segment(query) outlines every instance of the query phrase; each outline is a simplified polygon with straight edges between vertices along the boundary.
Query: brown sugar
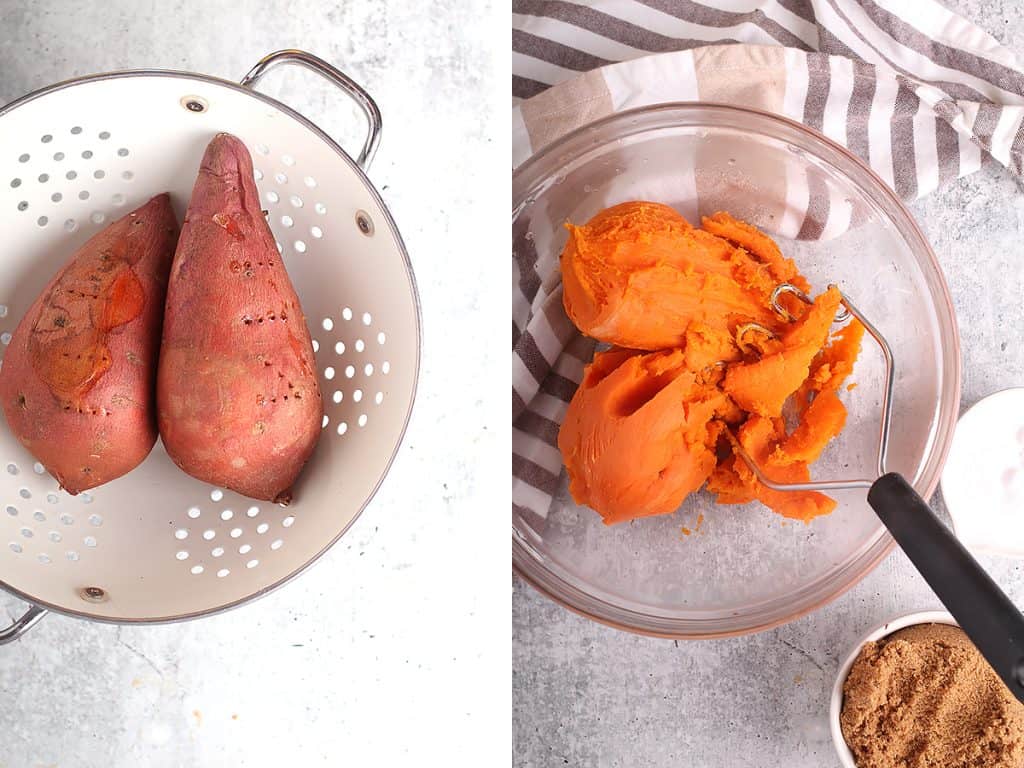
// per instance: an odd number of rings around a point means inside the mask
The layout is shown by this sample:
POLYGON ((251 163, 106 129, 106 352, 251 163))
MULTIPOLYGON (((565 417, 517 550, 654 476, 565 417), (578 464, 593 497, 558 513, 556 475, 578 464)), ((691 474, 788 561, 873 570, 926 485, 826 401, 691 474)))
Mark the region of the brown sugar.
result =
POLYGON ((937 624, 922 624, 903 629, 879 641, 867 643, 860 652, 844 684, 844 699, 840 719, 842 732, 859 768, 1019 768, 1024 764, 1024 707, 1009 691, 959 627, 937 624))

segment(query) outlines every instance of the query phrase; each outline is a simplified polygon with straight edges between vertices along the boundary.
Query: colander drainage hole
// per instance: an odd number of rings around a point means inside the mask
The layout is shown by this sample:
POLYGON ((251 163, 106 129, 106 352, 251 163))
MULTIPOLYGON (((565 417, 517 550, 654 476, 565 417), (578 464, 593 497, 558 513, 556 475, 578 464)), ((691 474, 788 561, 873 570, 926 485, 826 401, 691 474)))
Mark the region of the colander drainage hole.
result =
POLYGON ((247 516, 251 518, 256 517, 259 513, 259 507, 255 506, 250 506, 247 511, 247 516))
POLYGON ((33 513, 33 519, 38 522, 46 522, 46 517, 42 510, 37 509, 33 513))
POLYGON ((18 509, 11 505, 7 505, 6 510, 7 514, 13 517, 18 515, 18 509))
POLYGON ((215 489, 211 491, 210 496, 211 500, 215 502, 219 502, 223 497, 223 492, 219 489, 215 489))
POLYGON ((234 514, 232 510, 226 509, 222 511, 220 516, 222 520, 227 521, 231 520, 234 514))
POLYGON ((306 176, 304 179, 304 184, 309 188, 314 188, 318 185, 316 181, 312 176, 306 176))
POLYGON ((306 243, 302 240, 298 240, 294 242, 294 247, 297 253, 305 253, 307 249, 306 243))
POLYGON ((365 349, 365 342, 361 339, 357 339, 354 346, 357 352, 362 353, 365 349))
POLYGON ((82 128, 79 126, 75 126, 70 129, 71 134, 76 135, 78 135, 82 133, 82 128))
POLYGON ((180 540, 184 540, 188 538, 188 533, 187 529, 178 529, 174 534, 176 539, 180 540))
POLYGON ((246 568, 251 569, 255 567, 260 563, 257 559, 251 559, 253 560, 249 560, 246 564, 246 568))
POLYGON ((349 321, 352 319, 353 315, 352 309, 348 307, 344 307, 342 311, 342 318, 347 321, 349 321))
POLYGON ((332 395, 332 399, 335 404, 340 404, 343 399, 343 393, 339 390, 335 390, 332 395))
POLYGON ((57 192, 51 195, 51 201, 55 203, 61 202, 63 198, 62 193, 57 192))
POLYGON ((261 523, 256 529, 257 533, 261 535, 265 533, 269 530, 269 524, 265 523, 261 523))
POLYGON ((358 418, 357 422, 359 427, 365 427, 367 423, 368 418, 366 414, 361 414, 358 418))
POLYGON ((277 539, 271 543, 270 548, 275 551, 279 549, 283 546, 283 540, 277 539))
POLYGON ((10 182, 11 189, 12 188, 16 188, 20 187, 22 182, 20 178, 13 178, 10 182))
POLYGON ((372 363, 367 363, 364 367, 364 374, 368 377, 372 376, 374 369, 372 363))
POLYGON ((75 562, 80 559, 80 555, 76 551, 70 550, 66 552, 66 557, 68 561, 75 562))
POLYGON ((202 533, 204 540, 210 541, 215 538, 216 534, 214 530, 208 529, 202 533))
POLYGON ((295 516, 286 516, 282 521, 282 527, 289 528, 293 524, 295 520, 295 516))
POLYGON ((297 195, 291 195, 290 198, 290 202, 293 207, 298 208, 303 207, 303 202, 301 198, 297 195))
POLYGON ((16 542, 10 542, 9 547, 11 551, 19 555, 23 550, 22 546, 16 542))
POLYGON ((322 417, 322 429, 325 429, 329 424, 329 416, 325 414, 322 417))
POLYGON ((24 163, 28 162, 30 158, 29 154, 26 153, 19 156, 19 161, 20 163, 24 163))
POLYGON ((187 512, 187 516, 192 519, 196 519, 200 517, 201 513, 200 509, 196 507, 190 507, 187 512))
POLYGON ((230 570, 226 568, 223 568, 217 571, 217 577, 220 578, 226 577, 230 574, 230 570))
POLYGON ((204 572, 204 567, 201 565, 196 565, 191 567, 190 572, 194 575, 198 575, 204 572))
POLYGON ((95 548, 97 545, 97 541, 94 537, 90 536, 85 536, 83 542, 87 547, 91 548, 95 548))
POLYGON ((56 531, 52 531, 48 534, 48 538, 54 543, 58 543, 62 541, 62 535, 56 531))
POLYGON ((295 162, 294 158, 287 154, 281 156, 281 160, 283 164, 290 167, 294 166, 295 162))
POLYGON ((339 436, 344 435, 347 431, 348 427, 346 422, 341 422, 336 426, 336 431, 339 436))
POLYGON ((384 361, 381 366, 381 372, 386 375, 390 372, 390 364, 388 361, 384 361))
POLYGON ((42 564, 48 564, 51 562, 51 558, 46 553, 40 553, 37 557, 38 562, 42 564))
POLYGON ((364 326, 370 326, 372 322, 372 318, 371 313, 365 312, 362 316, 362 322, 364 326))
POLYGON ((74 524, 74 518, 70 514, 64 513, 59 518, 61 523, 66 526, 70 526, 74 524))
POLYGON ((322 321, 321 325, 325 331, 331 331, 334 326, 333 320, 331 318, 325 317, 322 321))
POLYGON ((238 550, 239 554, 243 555, 248 554, 252 550, 252 546, 248 544, 242 544, 238 550))
POLYGON ((98 514, 91 514, 88 519, 89 524, 95 527, 100 527, 103 523, 102 517, 98 514))
POLYGON ((29 499, 32 495, 28 488, 22 487, 19 491, 19 496, 24 499, 29 499))
POLYGON ((17 475, 19 471, 18 466, 14 463, 7 463, 7 472, 12 475, 17 475))
POLYGON ((216 558, 223 556, 225 550, 221 547, 217 547, 211 550, 211 555, 216 558))
POLYGON ((176 553, 175 557, 180 561, 186 560, 189 556, 188 552, 184 550, 181 550, 176 553))
POLYGON ((310 231, 312 236, 317 239, 323 238, 323 230, 317 226, 313 226, 310 231))
POLYGON ((48 492, 46 496, 47 502, 51 504, 57 504, 59 500, 58 494, 52 492, 48 492))
POLYGON ((275 181, 279 184, 286 184, 288 181, 288 177, 283 173, 279 172, 274 177, 275 181))
POLYGON ((377 340, 379 345, 384 345, 386 341, 386 336, 384 332, 380 332, 377 336, 377 340))
POLYGON ((347 349, 343 341, 337 341, 334 348, 337 355, 343 355, 347 349))
POLYGON ((37 220, 37 224, 39 227, 43 227, 47 226, 48 222, 48 217, 44 216, 40 216, 37 220))

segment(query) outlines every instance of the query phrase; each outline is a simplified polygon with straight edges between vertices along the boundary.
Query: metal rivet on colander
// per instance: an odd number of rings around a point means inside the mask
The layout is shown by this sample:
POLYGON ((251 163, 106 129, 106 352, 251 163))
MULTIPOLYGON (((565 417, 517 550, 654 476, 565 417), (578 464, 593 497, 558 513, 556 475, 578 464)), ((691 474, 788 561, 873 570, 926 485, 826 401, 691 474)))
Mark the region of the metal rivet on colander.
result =
POLYGON ((200 97, 194 96, 186 96, 181 99, 181 104, 188 110, 195 113, 201 113, 206 111, 208 107, 208 103, 200 97))
POLYGON ((368 214, 364 211, 360 210, 356 212, 356 222, 359 229, 365 236, 373 236, 374 232, 374 225, 372 220, 368 214))
POLYGON ((94 586, 88 586, 79 590, 80 597, 84 600, 95 603, 104 602, 108 599, 107 593, 102 588, 94 586))

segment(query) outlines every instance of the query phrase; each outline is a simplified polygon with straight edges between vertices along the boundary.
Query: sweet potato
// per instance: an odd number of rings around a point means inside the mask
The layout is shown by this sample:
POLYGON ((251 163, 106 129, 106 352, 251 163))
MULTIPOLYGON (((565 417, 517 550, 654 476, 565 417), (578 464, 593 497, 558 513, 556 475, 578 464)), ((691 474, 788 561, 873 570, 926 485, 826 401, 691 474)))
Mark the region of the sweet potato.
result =
POLYGON ((168 289, 157 385, 157 402, 160 433, 168 454, 187 474, 253 498, 285 503, 291 500, 291 488, 314 449, 321 431, 322 405, 309 331, 299 302, 260 207, 250 154, 238 138, 220 133, 210 143, 203 158, 173 262, 168 289))
POLYGON ((70 494, 98 486, 130 471, 147 457, 157 438, 154 390, 166 284, 179 229, 167 195, 163 194, 108 226, 83 245, 47 285, 18 324, 4 357, 0 378, 0 400, 11 431, 70 494))
POLYGON ((811 363, 825 345, 831 325, 841 302, 841 295, 837 288, 831 287, 817 298, 801 319, 782 336, 780 349, 753 362, 733 364, 728 368, 724 382, 724 389, 742 409, 768 417, 779 417, 786 400, 797 391, 808 377, 811 363))
MULTIPOLYGON (((753 471, 741 457, 733 455, 715 468, 708 482, 707 489, 716 495, 716 502, 722 504, 746 504, 755 499, 782 516, 807 522, 815 517, 831 513, 837 504, 829 496, 813 491, 775 491, 761 484, 753 471)), ((806 482, 811 478, 808 466, 805 462, 795 462, 782 466, 770 465, 769 459, 779 442, 785 438, 785 431, 780 421, 753 414, 739 430, 738 438, 746 451, 771 481, 787 483, 806 482)))
POLYGON ((596 354, 565 415, 558 440, 570 477, 570 491, 577 503, 587 504, 599 512, 608 525, 644 516, 673 512, 691 492, 698 490, 716 465, 714 449, 719 433, 718 423, 711 418, 725 403, 724 395, 713 386, 701 383, 686 367, 682 351, 643 354, 622 350, 596 354))
POLYGON ((737 324, 753 321, 778 331, 784 325, 768 304, 774 284, 768 265, 758 262, 747 252, 710 233, 693 228, 682 216, 667 206, 643 201, 619 204, 603 211, 582 226, 567 225, 570 235, 561 257, 564 306, 569 317, 584 334, 608 343, 637 349, 654 350, 683 346, 688 325, 698 322, 715 329, 730 332, 737 324))

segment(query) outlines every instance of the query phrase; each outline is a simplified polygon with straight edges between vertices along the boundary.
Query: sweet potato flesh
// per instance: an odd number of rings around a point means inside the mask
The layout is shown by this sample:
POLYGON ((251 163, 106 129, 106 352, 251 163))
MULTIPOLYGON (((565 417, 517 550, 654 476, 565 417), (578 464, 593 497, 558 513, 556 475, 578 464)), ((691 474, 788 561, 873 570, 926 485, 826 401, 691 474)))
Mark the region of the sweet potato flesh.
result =
POLYGON ((809 283, 766 234, 722 211, 704 219, 697 230, 671 208, 656 203, 631 201, 606 209, 582 226, 568 225, 570 236, 561 258, 566 311, 583 333, 618 346, 596 354, 567 411, 558 439, 575 501, 593 507, 608 524, 675 511, 690 494, 706 486, 723 505, 759 501, 783 516, 806 521, 833 510, 836 502, 820 493, 778 492, 764 486, 734 448, 737 439, 767 477, 778 482, 807 482, 811 465, 845 426, 846 410, 837 393, 856 361, 864 329, 855 319, 832 337, 831 330, 842 296, 833 286, 805 306, 796 296, 785 295, 786 318, 771 307, 771 291, 783 281, 809 291, 809 283), (782 410, 791 402, 797 422, 788 432, 782 410))
POLYGON ((157 436, 154 391, 165 290, 178 230, 168 196, 161 195, 112 224, 88 241, 50 282, 20 322, 6 351, 0 376, 0 396, 8 423, 15 435, 69 493, 77 493, 120 476, 139 464, 151 450, 157 436))
POLYGON ((260 207, 251 158, 241 140, 222 133, 212 140, 203 158, 174 260, 168 291, 157 390, 160 433, 170 458, 192 476, 251 497, 286 503, 291 499, 291 488, 311 454, 321 433, 322 404, 309 332, 299 302, 260 207))

